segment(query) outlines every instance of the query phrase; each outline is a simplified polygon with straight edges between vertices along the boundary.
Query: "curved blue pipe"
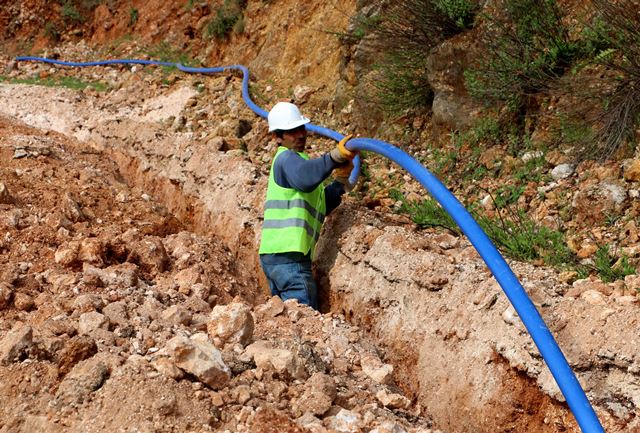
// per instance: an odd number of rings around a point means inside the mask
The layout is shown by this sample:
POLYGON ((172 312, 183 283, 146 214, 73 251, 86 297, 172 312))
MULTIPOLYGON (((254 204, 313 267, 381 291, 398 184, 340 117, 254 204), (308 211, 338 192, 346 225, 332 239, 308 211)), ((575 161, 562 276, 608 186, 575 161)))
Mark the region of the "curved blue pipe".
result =
MULTIPOLYGON (((354 138, 347 143, 347 149, 359 151, 363 150, 375 152, 390 159, 405 169, 421 183, 454 220, 476 249, 491 271, 519 315, 539 350, 565 398, 583 433, 604 433, 602 426, 570 366, 545 323, 524 289, 513 272, 487 235, 464 207, 440 181, 415 159, 398 148, 388 143, 370 138, 354 138)), ((67 66, 97 66, 115 64, 134 64, 172 66, 189 73, 217 73, 235 69, 241 70, 243 74, 242 93, 244 100, 253 111, 265 119, 268 113, 256 105, 250 98, 248 86, 249 72, 246 67, 239 65, 211 68, 193 68, 174 63, 145 60, 115 60, 75 63, 36 57, 17 57, 16 61, 38 61, 67 66)), ((344 136, 332 130, 312 124, 307 124, 306 128, 311 132, 339 141, 344 136)), ((350 177, 350 183, 355 184, 359 171, 359 158, 354 163, 355 167, 350 177)))
MULTIPOLYGON (((149 60, 133 59, 117 59, 89 62, 70 62, 38 57, 26 56, 20 56, 15 59, 17 61, 31 61, 42 62, 61 66, 76 67, 103 66, 123 64, 135 64, 174 67, 186 73, 197 73, 210 74, 219 73, 232 70, 239 70, 243 73, 242 90, 242 94, 243 98, 251 110, 262 118, 267 118, 268 112, 259 107, 251 98, 249 92, 249 69, 242 65, 232 65, 220 67, 208 68, 202 68, 188 67, 178 63, 149 60)), ((345 136, 330 129, 309 123, 305 126, 308 131, 330 138, 336 141, 340 141, 345 136)), ((354 186, 359 176, 360 166, 360 157, 358 156, 353 160, 354 168, 349 178, 350 186, 354 186)))

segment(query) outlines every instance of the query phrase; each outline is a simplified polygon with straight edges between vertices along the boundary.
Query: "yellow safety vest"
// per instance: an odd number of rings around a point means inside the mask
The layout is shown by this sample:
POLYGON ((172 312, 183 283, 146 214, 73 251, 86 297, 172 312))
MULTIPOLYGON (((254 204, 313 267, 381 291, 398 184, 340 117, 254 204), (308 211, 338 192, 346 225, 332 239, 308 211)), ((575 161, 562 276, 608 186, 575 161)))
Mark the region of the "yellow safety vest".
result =
MULTIPOLYGON (((306 255, 310 252, 313 258, 315 245, 319 236, 325 216, 326 208, 324 186, 321 184, 311 192, 307 193, 291 188, 284 188, 278 185, 275 181, 273 168, 276 160, 280 154, 288 149, 280 145, 272 162, 267 189, 262 236, 259 250, 259 254, 269 254, 291 252, 300 252, 306 255)), ((308 160, 309 156, 303 152, 296 152, 303 158, 308 160)))

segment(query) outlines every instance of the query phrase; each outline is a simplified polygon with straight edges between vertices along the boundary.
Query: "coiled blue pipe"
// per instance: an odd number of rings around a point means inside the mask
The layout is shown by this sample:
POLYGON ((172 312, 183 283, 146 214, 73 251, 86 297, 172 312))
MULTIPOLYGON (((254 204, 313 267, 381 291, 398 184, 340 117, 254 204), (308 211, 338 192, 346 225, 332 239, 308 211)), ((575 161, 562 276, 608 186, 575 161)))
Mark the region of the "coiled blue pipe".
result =
MULTIPOLYGON (((440 204, 454 220, 476 249, 491 271, 519 315, 543 357, 575 417, 583 433, 605 433, 603 428, 570 366, 545 323, 516 276, 488 237, 466 209, 440 181, 415 159, 398 148, 388 143, 370 138, 354 138, 347 143, 347 149, 358 151, 365 150, 377 153, 390 159, 405 169, 419 181, 440 204)), ((252 110, 261 117, 266 118, 268 113, 256 105, 251 99, 249 93, 249 70, 241 65, 236 65, 213 68, 200 68, 186 67, 180 64, 148 60, 108 60, 104 61, 75 63, 36 57, 17 57, 16 61, 37 61, 66 66, 78 67, 120 64, 135 64, 169 66, 175 67, 184 72, 212 74, 237 69, 243 72, 242 94, 245 101, 252 110)), ((332 130, 312 124, 307 124, 306 128, 311 132, 339 141, 345 136, 332 130)), ((359 172, 359 157, 350 178, 350 182, 355 185, 359 172)))

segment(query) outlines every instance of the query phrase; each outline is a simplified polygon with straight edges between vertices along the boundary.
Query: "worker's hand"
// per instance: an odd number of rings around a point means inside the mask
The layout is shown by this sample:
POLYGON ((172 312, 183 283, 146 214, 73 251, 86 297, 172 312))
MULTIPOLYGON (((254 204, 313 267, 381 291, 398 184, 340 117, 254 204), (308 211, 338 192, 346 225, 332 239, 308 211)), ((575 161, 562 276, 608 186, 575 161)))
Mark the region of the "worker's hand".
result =
POLYGON ((330 155, 333 160, 337 163, 344 163, 353 160, 357 154, 357 152, 353 152, 345 148, 345 144, 352 138, 352 135, 347 135, 341 140, 335 148, 331 150, 330 155))
POLYGON ((349 161, 343 165, 336 168, 333 172, 336 181, 343 184, 346 191, 351 191, 352 187, 349 182, 349 177, 354 167, 353 162, 349 161))
POLYGON ((354 167, 353 161, 349 161, 349 162, 342 165, 334 169, 333 173, 336 179, 348 178, 350 175, 354 167))

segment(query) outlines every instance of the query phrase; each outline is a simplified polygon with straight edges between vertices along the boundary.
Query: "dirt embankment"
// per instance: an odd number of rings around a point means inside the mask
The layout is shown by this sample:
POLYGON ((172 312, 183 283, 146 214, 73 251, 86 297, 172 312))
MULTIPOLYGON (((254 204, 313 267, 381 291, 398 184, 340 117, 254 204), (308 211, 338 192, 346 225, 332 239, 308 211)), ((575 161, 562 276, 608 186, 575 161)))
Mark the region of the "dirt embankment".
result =
MULTIPOLYGON (((549 432, 579 430, 523 326, 496 283, 465 240, 437 233, 417 232, 401 218, 361 210, 348 200, 344 209, 330 219, 320 249, 319 269, 325 290, 325 307, 357 324, 382 345, 380 357, 394 367, 395 383, 436 425, 446 431, 497 431, 509 429, 549 432)), ((201 271, 193 270, 194 278, 207 268, 229 273, 236 294, 250 304, 259 302, 262 292, 255 280, 260 207, 272 145, 266 146, 265 124, 242 106, 237 78, 220 77, 207 79, 199 92, 190 91, 201 81, 195 77, 182 77, 169 86, 157 86, 150 98, 149 91, 163 78, 139 75, 140 71, 120 71, 117 78, 123 81, 118 91, 101 94, 19 86, 3 86, 4 113, 40 127, 56 129, 81 139, 81 147, 113 162, 123 180, 166 209, 167 218, 174 216, 187 230, 221 239, 231 261, 226 264, 202 264, 201 271), (60 106, 67 106, 68 119, 58 113, 60 106), (35 101, 25 107, 24 100, 35 101)), ((516 264, 516 271, 577 371, 609 432, 633 431, 636 427, 637 339, 637 303, 624 293, 586 280, 570 286, 559 281, 552 271, 516 264)), ((86 264, 88 241, 58 242, 48 255, 82 271, 72 281, 85 281, 93 269, 117 264, 107 261, 86 264)), ((143 266, 128 248, 130 232, 116 227, 101 251, 108 257, 118 250, 121 261, 143 266)), ((14 141, 7 143, 8 168, 24 159, 11 159, 9 153, 21 151, 14 141)), ((156 270, 153 281, 178 279, 166 270, 156 270)), ((94 189, 85 186, 78 190, 80 210, 88 205, 80 199, 94 189)), ((215 305, 226 301, 222 298, 207 300, 215 305)), ((20 186, 9 183, 8 190, 20 190, 20 186)), ((177 255, 165 245, 169 258, 177 255)), ((113 325, 107 325, 108 332, 118 332, 113 325)), ((33 258, 44 267, 47 261, 33 258)), ((157 290, 168 290, 156 282, 157 290)), ((88 308, 100 312, 103 306, 88 308)), ((187 328, 197 326, 191 319, 187 328)))
MULTIPOLYGON (((282 431, 428 431, 432 426, 448 432, 487 431, 579 432, 536 348, 498 286, 467 241, 441 233, 418 231, 403 219, 384 212, 366 211, 351 199, 329 221, 321 244, 318 270, 323 282, 325 316, 272 299, 266 305, 255 254, 269 158, 274 149, 263 123, 243 105, 236 76, 203 78, 116 67, 76 72, 87 79, 102 79, 113 87, 106 93, 0 85, 2 123, 2 222, 5 234, 1 241, 3 330, 0 336, 7 401, 0 428, 10 431, 106 431, 136 427, 149 431, 272 431, 274 424, 282 431), (220 359, 209 359, 205 372, 188 360, 203 353, 220 353, 220 359)), ((515 270, 570 361, 608 432, 640 431, 640 375, 637 279, 612 285, 584 279, 567 285, 553 271, 514 263, 515 270)), ((341 22, 330 7, 256 2, 249 5, 247 28, 259 29, 232 41, 238 53, 219 46, 207 53, 207 64, 246 62, 259 78, 278 77, 278 88, 292 87, 301 76, 315 87, 305 106, 316 123, 331 126, 339 121, 334 99, 341 68, 318 26, 325 22, 341 22), (300 27, 294 39, 289 28, 298 22, 314 23, 300 27)), ((153 42, 166 35, 197 40, 179 32, 195 18, 178 8, 133 3, 142 17, 132 30, 153 42), (165 13, 166 20, 154 19, 154 6, 165 13)), ((84 27, 95 44, 126 34, 121 22, 129 7, 123 4, 100 13, 101 28, 84 27)), ((49 66, 20 64, 16 77, 70 74, 49 66)), ((329 148, 323 140, 312 140, 312 154, 329 148)), ((82 48, 62 55, 94 56, 93 50, 82 48)))
MULTIPOLYGON (((170 191, 172 199, 163 205, 157 184, 172 183, 157 173, 155 181, 143 176, 128 184, 119 167, 126 169, 123 158, 113 158, 118 152, 100 152, 92 145, 54 131, 26 125, 15 117, 0 116, 0 288, 0 387, 0 432, 84 432, 117 431, 173 432, 194 431, 272 432, 379 431, 432 432, 430 420, 417 414, 415 405, 393 384, 392 366, 383 362, 378 351, 361 332, 338 315, 323 315, 295 303, 266 298, 255 280, 255 272, 212 232, 233 230, 201 226, 188 218, 176 218, 167 208, 205 202, 182 195, 180 189, 170 191)), ((2 87, 2 91, 32 91, 52 102, 72 103, 91 118, 97 112, 75 99, 77 94, 41 88, 2 87)), ((151 126, 142 122, 128 126, 151 126)))

